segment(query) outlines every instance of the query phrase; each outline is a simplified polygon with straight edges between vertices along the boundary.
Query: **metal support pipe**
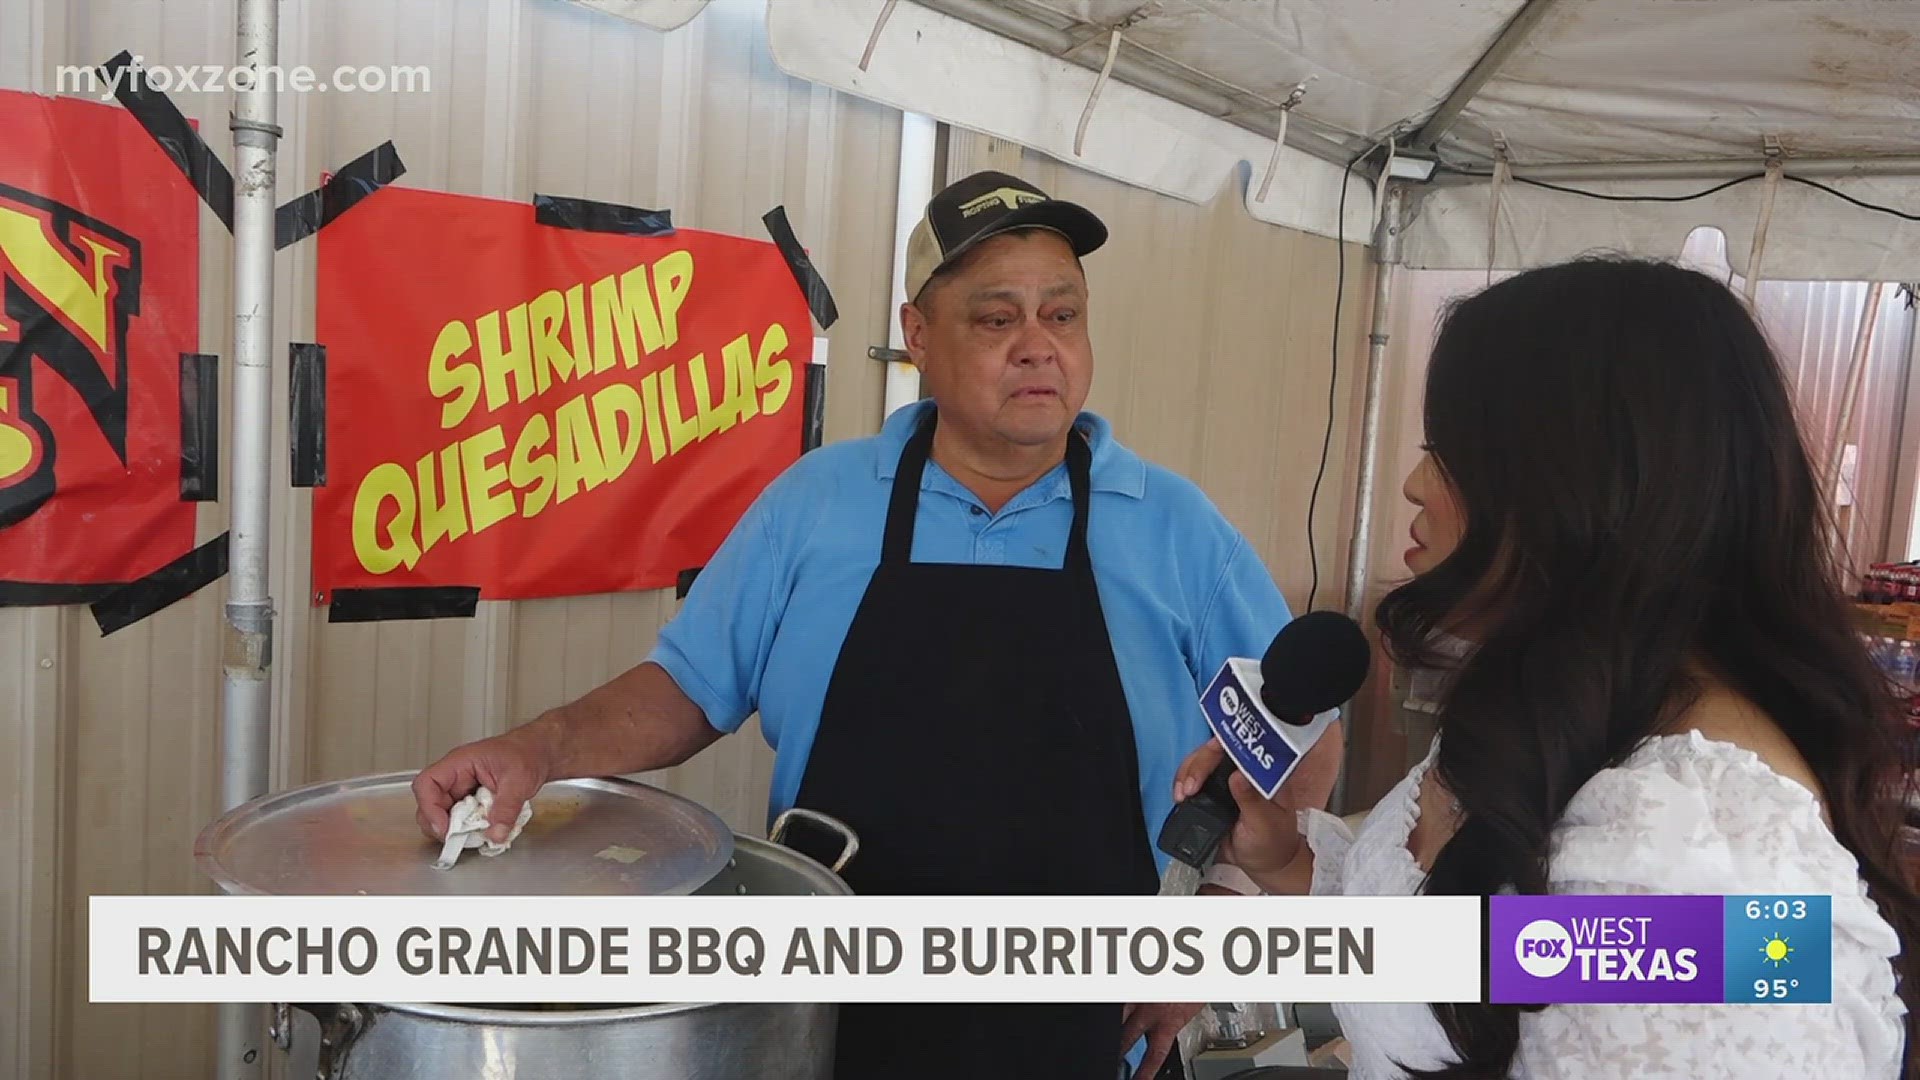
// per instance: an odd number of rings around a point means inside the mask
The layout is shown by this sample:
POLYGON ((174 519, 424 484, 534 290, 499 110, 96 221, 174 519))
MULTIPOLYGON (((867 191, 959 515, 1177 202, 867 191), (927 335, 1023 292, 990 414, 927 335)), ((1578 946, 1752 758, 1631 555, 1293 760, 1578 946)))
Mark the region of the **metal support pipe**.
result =
MULTIPOLYGON (((276 123, 278 0, 240 0, 237 13, 237 67, 253 76, 244 84, 237 83, 230 123, 234 142, 234 176, 232 293, 234 323, 228 597, 225 607, 221 742, 221 799, 223 812, 263 794, 267 788, 270 758, 272 610, 269 582, 272 351, 276 189, 275 153, 281 132, 276 123)), ((231 1004, 220 1006, 216 1066, 218 1080, 249 1080, 262 1075, 265 1047, 264 1015, 257 1005, 231 1004)))
POLYGON ((1860 400, 1860 386, 1866 382, 1866 371, 1874 362, 1874 331, 1880 327, 1880 299, 1891 286, 1890 282, 1878 281, 1866 286, 1866 304, 1860 308, 1860 329, 1853 334, 1853 361, 1847 365, 1847 387, 1839 395, 1839 416, 1834 423, 1834 434, 1826 453, 1826 483, 1823 487, 1828 507, 1828 525, 1833 528, 1832 545, 1834 557, 1847 577, 1847 588, 1853 588, 1861 570, 1846 542, 1852 515, 1845 515, 1839 506, 1839 484, 1849 442, 1853 442, 1853 410, 1860 400))
MULTIPOLYGON (((1510 166, 1513 178, 1547 181, 1670 180, 1712 180, 1764 175, 1766 162, 1758 156, 1751 158, 1660 161, 1579 162, 1510 166)), ((1784 162, 1783 175, 1809 178, 1888 177, 1920 177, 1920 155, 1861 158, 1819 158, 1789 159, 1784 162)), ((1486 172, 1452 166, 1436 174, 1435 183, 1450 183, 1491 177, 1491 165, 1486 172)))
MULTIPOLYGON (((1400 238, 1403 228, 1404 185, 1389 181, 1374 247, 1376 271, 1373 295, 1354 524, 1348 555, 1346 614, 1358 622, 1364 622, 1381 421, 1384 378, 1389 331, 1393 276, 1400 261, 1400 238)), ((1352 757, 1350 744, 1328 805, 1343 813, 1352 757)))
MULTIPOLYGON (((889 348, 904 355, 904 332, 900 322, 900 310, 908 300, 905 291, 905 266, 909 240, 937 186, 934 171, 936 154, 937 122, 923 114, 903 113, 901 123, 900 150, 897 178, 895 235, 892 276, 892 304, 889 314, 889 348)), ((882 421, 898 409, 920 399, 919 370, 909 361, 889 359, 886 370, 882 421)))
POLYGON ((1415 135, 1411 145, 1418 150, 1431 150, 1474 97, 1527 38, 1557 0, 1528 0, 1521 9, 1514 15, 1479 59, 1459 81, 1449 95, 1415 135))
POLYGON ((1389 338, 1391 289, 1395 268, 1399 262, 1404 189, 1401 183, 1391 182, 1386 193, 1375 247, 1376 275, 1373 296, 1354 525, 1348 557, 1347 614, 1354 619, 1361 619, 1368 574, 1375 484, 1379 443, 1386 350, 1389 338))

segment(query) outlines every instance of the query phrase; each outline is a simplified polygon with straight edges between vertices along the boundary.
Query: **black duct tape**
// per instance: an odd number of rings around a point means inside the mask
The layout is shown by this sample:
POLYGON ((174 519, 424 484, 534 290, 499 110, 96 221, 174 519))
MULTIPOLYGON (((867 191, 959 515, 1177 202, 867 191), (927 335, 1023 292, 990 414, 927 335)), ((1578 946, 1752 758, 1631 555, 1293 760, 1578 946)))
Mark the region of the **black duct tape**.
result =
POLYGON ((422 587, 338 589, 333 592, 328 617, 329 623, 345 623, 474 617, 481 590, 477 587, 422 587))
POLYGON ((0 581, 0 608, 29 607, 50 607, 92 603, 114 592, 123 586, 113 584, 101 585, 82 585, 0 581))
POLYGON ((276 212, 276 250, 285 248, 311 235, 404 173, 406 168, 389 140, 349 163, 336 172, 320 187, 278 208, 276 212))
POLYGON ((676 600, 682 600, 687 596, 703 568, 697 567, 679 572, 676 583, 676 600))
POLYGON ((830 328, 838 317, 837 309, 828 286, 795 236, 787 217, 784 206, 777 206, 763 215, 763 222, 801 287, 814 318, 822 329, 830 328))
POLYGON ((195 502, 217 501, 219 473, 219 390, 218 357, 210 354, 182 353, 180 359, 181 452, 180 500, 195 502))
POLYGON ((815 362, 807 365, 805 377, 802 454, 820 446, 823 440, 827 375, 827 365, 815 362))
POLYGON ((326 487, 326 353, 324 345, 309 343, 292 343, 290 378, 290 431, 291 485, 298 488, 326 487))
POLYGON ((202 199, 231 233, 233 226, 233 182, 229 170, 165 94, 150 87, 140 69, 132 68, 132 55, 124 50, 101 66, 101 75, 113 89, 117 99, 174 161, 202 199))
POLYGON ((223 533, 145 577, 122 586, 92 603, 91 610, 103 636, 114 633, 190 596, 228 572, 229 534, 223 533))
POLYGON ((660 236, 674 234, 670 210, 653 210, 602 202, 536 193, 533 197, 536 224, 545 226, 633 236, 660 236))

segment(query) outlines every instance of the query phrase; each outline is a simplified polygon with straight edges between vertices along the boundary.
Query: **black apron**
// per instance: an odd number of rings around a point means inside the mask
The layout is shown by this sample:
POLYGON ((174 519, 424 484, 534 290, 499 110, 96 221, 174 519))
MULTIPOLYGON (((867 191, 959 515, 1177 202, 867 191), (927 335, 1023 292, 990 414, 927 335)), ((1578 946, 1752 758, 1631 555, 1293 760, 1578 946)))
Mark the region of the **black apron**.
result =
MULTIPOLYGON (((856 893, 872 895, 1154 895, 1159 881, 1144 826, 1132 724, 1098 595, 1088 545, 1090 449, 1077 430, 1067 439, 1074 517, 1061 569, 911 562, 918 494, 936 423, 931 414, 909 441, 898 461, 880 559, 839 653, 796 804, 844 820, 858 835, 861 848, 842 874, 856 893)), ((842 1005, 835 1080, 930 1080, 947 1077, 1031 1077, 1049 1080, 1115 1080, 1122 1066, 1122 1005, 842 1005)))

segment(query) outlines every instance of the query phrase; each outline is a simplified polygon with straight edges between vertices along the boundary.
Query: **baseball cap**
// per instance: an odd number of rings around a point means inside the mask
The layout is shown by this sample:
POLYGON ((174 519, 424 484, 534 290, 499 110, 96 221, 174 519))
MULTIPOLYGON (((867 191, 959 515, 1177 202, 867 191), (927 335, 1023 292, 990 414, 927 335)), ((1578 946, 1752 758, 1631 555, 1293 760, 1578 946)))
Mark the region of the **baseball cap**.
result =
POLYGON ((1030 183, 999 171, 981 171, 954 182, 933 197, 909 239, 905 275, 906 296, 912 301, 934 274, 974 246, 992 236, 1023 228, 1043 228, 1059 233, 1069 241, 1076 255, 1084 256, 1105 244, 1109 231, 1099 218, 1082 206, 1051 197, 1030 183))

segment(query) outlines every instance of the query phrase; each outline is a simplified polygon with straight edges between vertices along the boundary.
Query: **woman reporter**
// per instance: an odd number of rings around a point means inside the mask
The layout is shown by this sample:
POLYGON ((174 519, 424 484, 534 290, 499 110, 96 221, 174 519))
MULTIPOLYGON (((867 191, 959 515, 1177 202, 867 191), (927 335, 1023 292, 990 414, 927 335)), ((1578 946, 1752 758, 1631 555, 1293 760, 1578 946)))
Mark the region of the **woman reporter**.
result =
MULTIPOLYGON (((1339 761, 1338 740, 1316 748, 1271 804, 1234 776, 1243 815, 1221 854, 1270 894, 1832 894, 1832 1005, 1337 1006, 1357 1080, 1400 1076, 1565 1078, 1844 1077, 1872 1080, 1900 1076, 1913 1018, 1920 903, 1897 856, 1901 779, 1897 704, 1854 633, 1831 558, 1820 487, 1796 428, 1788 387, 1761 331, 1736 297, 1712 278, 1664 263, 1594 258, 1525 272, 1467 298, 1448 313, 1434 347, 1425 394, 1426 453, 1404 493, 1420 508, 1406 562, 1416 576, 1384 599, 1375 616, 1388 654, 1402 664, 1444 668, 1439 729, 1430 753, 1353 830, 1323 811, 1339 761)), ((1176 798, 1188 797, 1221 757, 1212 743, 1190 756, 1176 780, 1176 798)))

